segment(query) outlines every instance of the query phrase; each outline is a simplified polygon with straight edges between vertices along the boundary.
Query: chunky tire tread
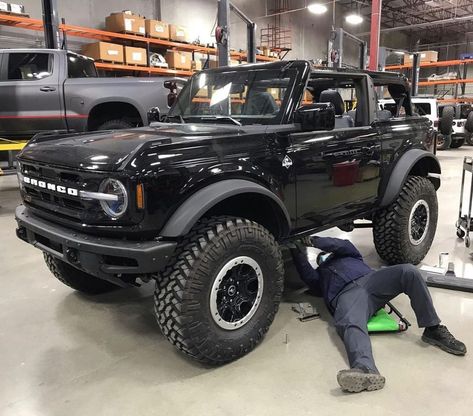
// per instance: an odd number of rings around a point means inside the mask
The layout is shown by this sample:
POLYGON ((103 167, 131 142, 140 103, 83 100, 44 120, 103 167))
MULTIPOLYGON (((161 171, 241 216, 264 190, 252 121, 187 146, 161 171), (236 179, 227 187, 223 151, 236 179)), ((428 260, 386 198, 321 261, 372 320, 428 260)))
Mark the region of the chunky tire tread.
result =
POLYGON ((100 294, 109 292, 115 290, 119 287, 110 282, 103 280, 88 274, 62 261, 47 253, 43 253, 46 264, 51 272, 59 281, 75 290, 88 294, 100 294))
MULTIPOLYGON (((166 269, 157 277, 154 304, 157 321, 164 335, 179 350, 200 362, 213 365, 222 364, 243 356, 259 344, 268 330, 278 309, 283 287, 284 272, 281 252, 278 245, 269 231, 257 223, 244 219, 229 217, 213 217, 200 221, 180 243, 166 269), (205 283, 209 278, 211 263, 220 260, 222 250, 227 250, 235 240, 244 244, 245 240, 257 238, 277 263, 277 272, 272 278, 276 289, 268 315, 263 320, 264 324, 246 338, 234 340, 233 348, 221 346, 210 338, 205 324, 194 315, 209 305, 202 305, 198 298, 205 283)), ((228 337, 235 336, 230 332, 237 332, 250 324, 251 321, 237 331, 228 331, 228 337)), ((258 311, 263 306, 261 302, 258 311)))
POLYGON ((452 140, 452 142, 450 146, 450 148, 455 149, 455 148, 459 148, 465 143, 465 139, 463 138, 461 139, 456 139, 452 140))
POLYGON ((397 264, 408 263, 417 264, 424 258, 431 246, 435 233, 437 223, 438 211, 436 192, 432 183, 426 177, 410 176, 406 182, 400 194, 396 200, 387 207, 380 210, 375 214, 373 221, 373 236, 376 249, 380 257, 389 264, 397 264), (429 205, 430 211, 430 221, 428 234, 423 242, 418 246, 413 246, 410 242, 407 233, 408 222, 411 208, 421 195, 431 195, 433 203, 429 205))
POLYGON ((447 136, 451 134, 453 130, 453 125, 452 125, 454 118, 455 115, 455 111, 454 107, 450 106, 445 106, 442 112, 442 115, 439 121, 439 131, 445 136, 447 136))
POLYGON ((112 130, 127 129, 132 128, 134 127, 132 123, 130 121, 122 119, 111 119, 113 120, 108 120, 104 122, 97 127, 97 130, 112 130))

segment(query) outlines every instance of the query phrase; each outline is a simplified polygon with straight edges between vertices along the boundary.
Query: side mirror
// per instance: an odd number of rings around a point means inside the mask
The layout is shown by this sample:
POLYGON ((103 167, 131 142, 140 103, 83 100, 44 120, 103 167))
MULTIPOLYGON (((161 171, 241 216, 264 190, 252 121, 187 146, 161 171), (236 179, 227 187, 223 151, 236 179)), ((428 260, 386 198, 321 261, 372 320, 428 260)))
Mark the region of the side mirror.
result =
POLYGON ((148 123, 157 122, 161 121, 160 112, 159 107, 153 107, 147 112, 148 123))
POLYGON ((300 107, 295 111, 294 118, 294 122, 300 124, 302 132, 303 131, 332 130, 335 125, 335 109, 332 103, 316 103, 312 104, 306 105, 300 107))

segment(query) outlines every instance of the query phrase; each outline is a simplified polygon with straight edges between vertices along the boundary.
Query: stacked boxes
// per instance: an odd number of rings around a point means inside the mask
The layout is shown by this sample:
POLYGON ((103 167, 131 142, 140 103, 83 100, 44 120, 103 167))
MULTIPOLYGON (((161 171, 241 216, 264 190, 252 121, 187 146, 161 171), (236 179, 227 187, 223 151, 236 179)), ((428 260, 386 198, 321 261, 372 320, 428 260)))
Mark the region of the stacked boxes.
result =
POLYGON ((105 25, 107 30, 113 32, 117 32, 124 33, 122 32, 137 34, 141 35, 145 35, 145 19, 140 16, 134 14, 130 11, 123 11, 125 12, 113 13, 106 17, 105 25))
MULTIPOLYGON (((437 62, 438 60, 438 52, 434 51, 422 51, 424 52, 420 52, 420 61, 421 63, 426 62, 427 63, 433 62, 437 62)), ((404 55, 404 64, 409 65, 413 63, 413 55, 404 55)))
POLYGON ((124 51, 122 45, 105 42, 97 42, 95 43, 91 43, 83 46, 82 51, 83 54, 96 60, 117 63, 124 63, 124 51))
POLYGON ((145 27, 146 35, 150 37, 164 39, 169 39, 169 24, 162 21, 155 20, 151 19, 145 19, 145 27))
POLYGON ((169 27, 169 36, 170 40, 180 42, 190 42, 190 38, 188 30, 186 27, 178 25, 170 24, 169 27))
POLYGON ((147 64, 147 53, 145 48, 142 48, 126 46, 124 47, 125 53, 125 63, 129 65, 139 65, 146 66, 147 64))
POLYGON ((174 50, 169 50, 166 54, 166 60, 170 68, 176 69, 187 70, 192 70, 192 52, 186 52, 174 50))

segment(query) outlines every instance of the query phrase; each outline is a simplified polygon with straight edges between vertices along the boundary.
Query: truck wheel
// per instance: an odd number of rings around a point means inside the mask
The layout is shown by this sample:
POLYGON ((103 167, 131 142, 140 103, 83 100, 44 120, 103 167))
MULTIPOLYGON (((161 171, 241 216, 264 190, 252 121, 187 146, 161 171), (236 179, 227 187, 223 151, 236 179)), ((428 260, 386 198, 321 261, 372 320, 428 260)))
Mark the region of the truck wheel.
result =
POLYGON ((155 313, 160 328, 169 341, 184 353, 201 362, 213 365, 222 364, 236 359, 250 352, 261 341, 268 330, 278 309, 283 289, 284 269, 280 248, 271 233, 259 224, 245 219, 230 217, 213 217, 199 222, 180 244, 168 267, 157 277, 155 295, 155 313))
POLYGON ((473 133, 466 133, 465 140, 467 144, 472 145, 473 145, 473 133))
POLYGON ((64 284, 78 291, 88 294, 100 294, 112 291, 120 287, 110 282, 98 278, 82 271, 66 263, 47 253, 43 252, 44 259, 49 269, 56 278, 64 284))
POLYGON ((395 264, 408 263, 417 264, 425 257, 431 246, 436 230, 438 215, 438 205, 436 193, 434 186, 426 177, 410 176, 404 185, 398 198, 387 207, 377 212, 373 220, 373 233, 375 246, 380 257, 389 264, 395 264))
POLYGON ((439 134, 437 138, 437 150, 446 150, 450 148, 452 141, 451 137, 450 135, 446 136, 439 134))
POLYGON ((464 143, 465 142, 465 138, 460 138, 462 139, 453 139, 451 144, 450 147, 450 148, 454 149, 455 148, 460 148, 464 143))
POLYGON ((473 133, 473 110, 471 111, 470 111, 467 117, 465 124, 465 130, 470 133, 473 133))
POLYGON ((453 130, 453 122, 455 113, 455 109, 451 106, 447 106, 443 108, 442 115, 439 121, 439 131, 443 134, 441 135, 447 136, 451 134, 453 130))
POLYGON ((97 130, 110 130, 129 129, 134 127, 134 126, 131 122, 123 119, 113 119, 115 120, 110 120, 106 121, 97 127, 97 130))

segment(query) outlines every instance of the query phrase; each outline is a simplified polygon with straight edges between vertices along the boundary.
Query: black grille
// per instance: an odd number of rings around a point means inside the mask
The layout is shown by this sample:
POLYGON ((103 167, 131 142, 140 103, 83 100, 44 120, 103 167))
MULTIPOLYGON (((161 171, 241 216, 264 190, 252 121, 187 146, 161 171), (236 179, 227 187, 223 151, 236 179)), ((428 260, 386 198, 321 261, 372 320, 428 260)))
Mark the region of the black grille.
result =
MULTIPOLYGON (((54 215, 58 220, 62 219, 71 220, 75 222, 89 224, 95 224, 109 220, 104 214, 98 201, 83 199, 77 196, 62 194, 56 191, 42 188, 24 182, 25 203, 49 215, 54 215)), ((60 168, 56 168, 28 162, 21 162, 21 171, 24 177, 35 179, 77 190, 98 191, 99 186, 104 177, 99 173, 94 173, 71 171, 60 168)))

